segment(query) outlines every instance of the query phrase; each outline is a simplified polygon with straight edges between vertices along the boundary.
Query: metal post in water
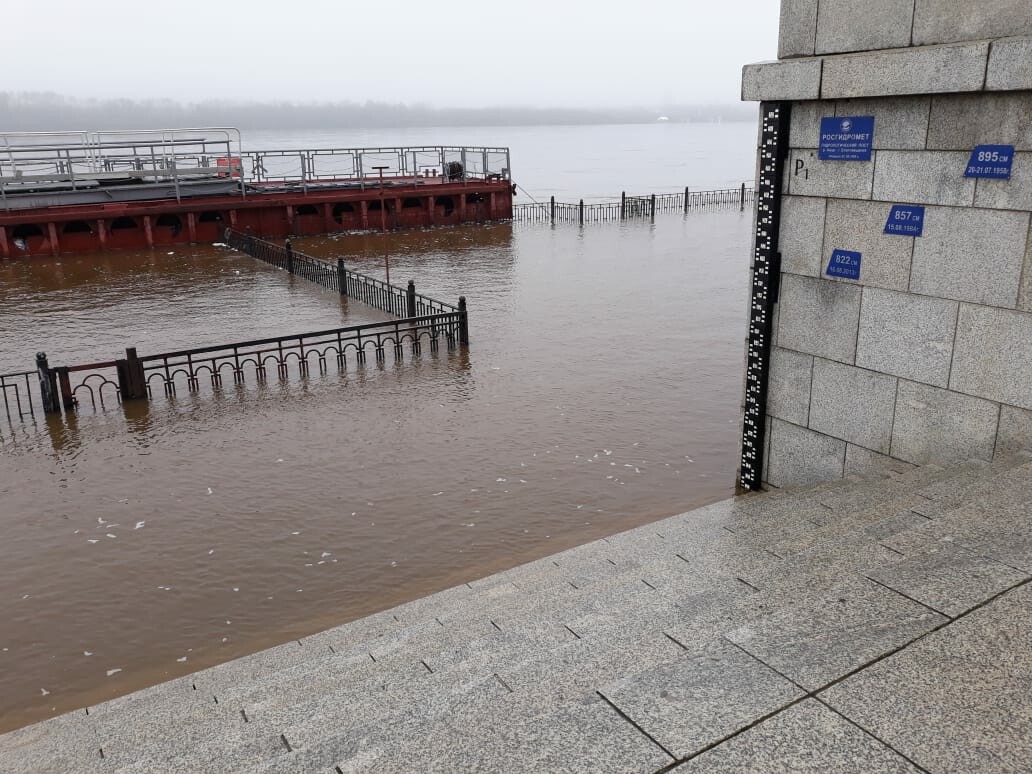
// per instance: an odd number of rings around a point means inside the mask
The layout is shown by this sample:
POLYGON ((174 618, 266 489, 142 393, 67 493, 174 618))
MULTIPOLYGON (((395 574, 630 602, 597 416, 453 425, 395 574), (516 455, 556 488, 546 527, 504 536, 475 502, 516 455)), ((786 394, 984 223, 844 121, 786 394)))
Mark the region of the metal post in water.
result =
POLYGON ((290 239, 285 240, 286 261, 287 265, 286 266, 288 273, 294 274, 294 261, 292 245, 290 239))
POLYGON ((77 401, 75 398, 71 387, 68 367, 59 367, 54 369, 57 374, 60 390, 61 403, 66 411, 75 408, 77 401))
POLYGON ((556 204, 554 194, 550 199, 550 216, 551 222, 554 226, 555 220, 556 204))
POLYGON ((688 214, 689 204, 689 188, 687 185, 684 190, 684 195, 683 206, 684 214, 688 214))
POLYGON ((36 357, 36 364, 39 380, 42 403, 45 413, 54 414, 60 414, 60 402, 58 398, 57 382, 55 372, 49 367, 46 352, 37 352, 36 357))
POLYGON ((653 224, 655 220, 656 202, 656 195, 652 193, 651 197, 650 208, 650 219, 653 224))
POLYGON ((625 218, 626 198, 626 192, 621 192, 620 217, 621 221, 625 218))
POLYGON ((142 399, 147 399, 145 376, 142 362, 138 357, 136 348, 126 348, 126 359, 116 360, 116 369, 118 377, 119 389, 122 401, 142 399))
POLYGON ((744 211, 745 207, 745 192, 746 186, 744 181, 741 186, 740 193, 740 211, 744 211))
POLYGON ((579 217, 580 225, 584 225, 584 202, 582 198, 579 202, 579 217))
POLYGON ((468 345, 469 341, 468 330, 468 321, 467 304, 465 296, 460 296, 458 307, 460 316, 459 327, 459 340, 461 345, 468 345))
POLYGON ((414 280, 409 280, 407 288, 407 293, 406 297, 407 303, 407 316, 413 318, 417 316, 416 309, 416 292, 414 280))
POLYGON ((338 258, 337 263, 338 283, 340 295, 344 296, 348 295, 347 280, 347 273, 344 264, 343 258, 338 258))

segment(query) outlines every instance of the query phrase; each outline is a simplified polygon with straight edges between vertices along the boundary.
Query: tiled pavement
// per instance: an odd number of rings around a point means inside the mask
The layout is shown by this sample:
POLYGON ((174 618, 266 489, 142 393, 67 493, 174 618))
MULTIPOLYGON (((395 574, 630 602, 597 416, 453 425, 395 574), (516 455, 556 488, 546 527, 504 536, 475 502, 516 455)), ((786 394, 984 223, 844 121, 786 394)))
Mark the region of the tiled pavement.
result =
POLYGON ((991 464, 971 462, 948 469, 931 466, 872 480, 849 479, 804 492, 778 492, 729 500, 580 547, 297 641, 0 737, 0 773, 9 774, 55 772, 249 772, 684 772, 1018 772, 1032 769, 1032 455, 1023 454, 991 464))

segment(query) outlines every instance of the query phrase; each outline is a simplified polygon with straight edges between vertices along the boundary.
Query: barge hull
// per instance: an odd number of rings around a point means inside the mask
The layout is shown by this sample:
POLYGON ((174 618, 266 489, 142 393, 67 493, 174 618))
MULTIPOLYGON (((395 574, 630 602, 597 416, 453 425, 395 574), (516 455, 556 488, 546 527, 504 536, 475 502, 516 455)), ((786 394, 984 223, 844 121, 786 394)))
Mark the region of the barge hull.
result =
POLYGON ((325 184, 304 191, 272 186, 247 193, 184 198, 80 204, 0 212, 0 257, 5 259, 41 255, 54 255, 112 249, 142 249, 187 243, 219 241, 227 226, 266 238, 366 230, 413 228, 512 219, 512 186, 504 180, 397 183, 382 188, 372 183, 366 186, 325 184))

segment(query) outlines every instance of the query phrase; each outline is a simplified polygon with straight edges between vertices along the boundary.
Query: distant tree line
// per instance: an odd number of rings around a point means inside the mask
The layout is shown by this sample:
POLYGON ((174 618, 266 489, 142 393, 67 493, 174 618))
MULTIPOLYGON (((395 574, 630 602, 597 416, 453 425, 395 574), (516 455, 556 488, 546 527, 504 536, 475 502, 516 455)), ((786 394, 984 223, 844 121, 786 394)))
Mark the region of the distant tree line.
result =
POLYGON ((361 129, 442 126, 508 126, 652 123, 662 114, 672 122, 705 122, 751 120, 756 118, 756 107, 745 105, 670 105, 659 110, 643 108, 598 109, 507 107, 463 108, 435 108, 430 106, 376 102, 296 102, 284 101, 254 102, 211 100, 193 103, 182 103, 171 100, 93 99, 74 98, 52 93, 20 93, 0 92, 0 131, 41 131, 157 128, 196 126, 232 126, 252 130, 361 129))

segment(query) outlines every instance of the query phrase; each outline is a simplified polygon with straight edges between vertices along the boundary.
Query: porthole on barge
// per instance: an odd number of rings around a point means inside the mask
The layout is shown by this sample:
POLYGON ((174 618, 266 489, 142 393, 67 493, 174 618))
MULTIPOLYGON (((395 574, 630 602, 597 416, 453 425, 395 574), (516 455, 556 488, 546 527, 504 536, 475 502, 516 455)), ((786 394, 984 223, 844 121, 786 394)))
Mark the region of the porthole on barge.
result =
POLYGON ((218 240, 227 226, 269 238, 358 230, 407 228, 509 219, 513 215, 509 149, 502 147, 429 146, 344 149, 244 150, 239 131, 228 127, 122 132, 0 133, 0 259, 119 248, 141 248, 218 240))

